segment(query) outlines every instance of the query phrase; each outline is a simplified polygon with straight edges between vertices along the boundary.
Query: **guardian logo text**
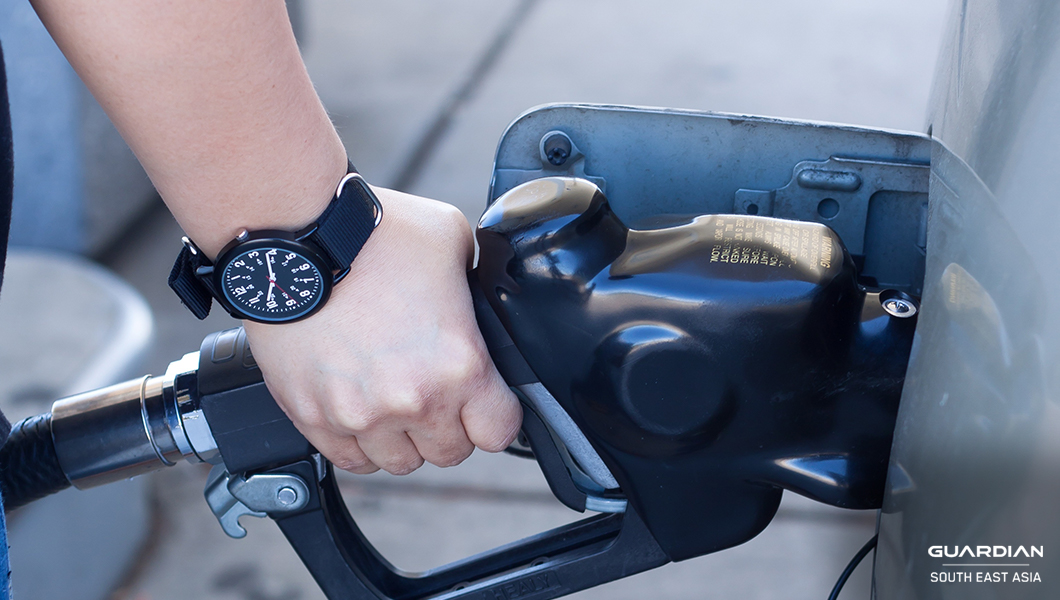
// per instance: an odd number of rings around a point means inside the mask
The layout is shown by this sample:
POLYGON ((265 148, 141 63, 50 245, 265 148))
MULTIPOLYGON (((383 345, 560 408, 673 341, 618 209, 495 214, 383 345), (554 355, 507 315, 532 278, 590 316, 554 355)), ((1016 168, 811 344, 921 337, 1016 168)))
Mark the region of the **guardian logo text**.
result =
POLYGON ((1043 557, 1044 546, 1030 546, 1029 550, 1024 546, 1006 546, 998 545, 988 546, 984 545, 966 546, 931 546, 928 550, 929 556, 936 558, 992 558, 1043 557))

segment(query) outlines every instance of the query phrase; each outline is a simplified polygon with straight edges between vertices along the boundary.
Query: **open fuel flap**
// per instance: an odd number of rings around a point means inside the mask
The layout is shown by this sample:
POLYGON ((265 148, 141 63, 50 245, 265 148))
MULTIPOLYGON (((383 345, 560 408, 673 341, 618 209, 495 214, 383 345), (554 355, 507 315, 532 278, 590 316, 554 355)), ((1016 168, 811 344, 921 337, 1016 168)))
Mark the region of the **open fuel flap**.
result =
POLYGON ((540 177, 561 175, 586 178, 601 187, 616 214, 632 228, 655 228, 693 215, 714 214, 758 215, 822 223, 836 232, 852 255, 862 283, 881 289, 894 289, 917 297, 922 293, 927 229, 927 208, 931 142, 928 136, 915 133, 762 117, 682 110, 581 104, 551 104, 532 109, 511 124, 499 142, 489 196, 490 203, 519 184, 540 177))

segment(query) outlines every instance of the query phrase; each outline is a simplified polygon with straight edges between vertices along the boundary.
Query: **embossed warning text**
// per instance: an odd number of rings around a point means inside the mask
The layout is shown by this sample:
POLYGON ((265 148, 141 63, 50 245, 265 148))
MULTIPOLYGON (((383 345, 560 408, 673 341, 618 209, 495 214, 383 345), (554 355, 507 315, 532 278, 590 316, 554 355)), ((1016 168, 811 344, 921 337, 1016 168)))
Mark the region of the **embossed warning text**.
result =
POLYGON ((826 228, 813 224, 775 219, 719 215, 714 217, 713 242, 710 262, 748 265, 761 265, 779 268, 790 268, 831 269, 836 250, 832 235, 826 228))

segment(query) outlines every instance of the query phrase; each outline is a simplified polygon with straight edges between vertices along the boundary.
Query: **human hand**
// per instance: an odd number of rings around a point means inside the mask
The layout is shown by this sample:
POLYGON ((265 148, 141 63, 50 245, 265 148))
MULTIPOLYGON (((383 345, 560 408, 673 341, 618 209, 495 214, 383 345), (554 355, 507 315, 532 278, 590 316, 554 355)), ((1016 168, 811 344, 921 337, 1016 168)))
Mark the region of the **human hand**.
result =
POLYGON ((493 452, 503 450, 515 438, 521 423, 521 407, 491 362, 475 320, 466 274, 474 252, 470 229, 461 213, 451 205, 375 187, 384 211, 384 218, 354 262, 349 276, 336 286, 328 303, 312 317, 295 323, 279 325, 245 322, 247 335, 270 392, 305 437, 337 467, 360 474, 382 469, 395 474, 409 474, 426 461, 442 467, 461 463, 476 447, 493 452))

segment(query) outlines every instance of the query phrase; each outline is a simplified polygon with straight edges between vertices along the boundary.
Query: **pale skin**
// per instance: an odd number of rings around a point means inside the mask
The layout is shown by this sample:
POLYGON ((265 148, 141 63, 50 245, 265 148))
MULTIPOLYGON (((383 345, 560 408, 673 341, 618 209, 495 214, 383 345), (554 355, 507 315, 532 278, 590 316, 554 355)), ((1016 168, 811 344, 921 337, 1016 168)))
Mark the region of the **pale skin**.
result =
MULTIPOLYGON (((211 258, 242 229, 298 229, 312 222, 326 206, 346 169, 346 151, 310 82, 297 48, 282 0, 33 0, 34 7, 68 59, 128 142, 184 230, 211 258)), ((312 317, 290 325, 243 323, 271 393, 310 442, 340 468, 363 474, 381 469, 397 474, 410 473, 426 461, 443 467, 458 464, 476 448, 499 452, 513 440, 521 422, 520 406, 490 361, 474 319, 465 273, 473 257, 472 235, 464 217, 450 205, 382 188, 374 188, 385 211, 382 221, 325 307, 312 317)))

